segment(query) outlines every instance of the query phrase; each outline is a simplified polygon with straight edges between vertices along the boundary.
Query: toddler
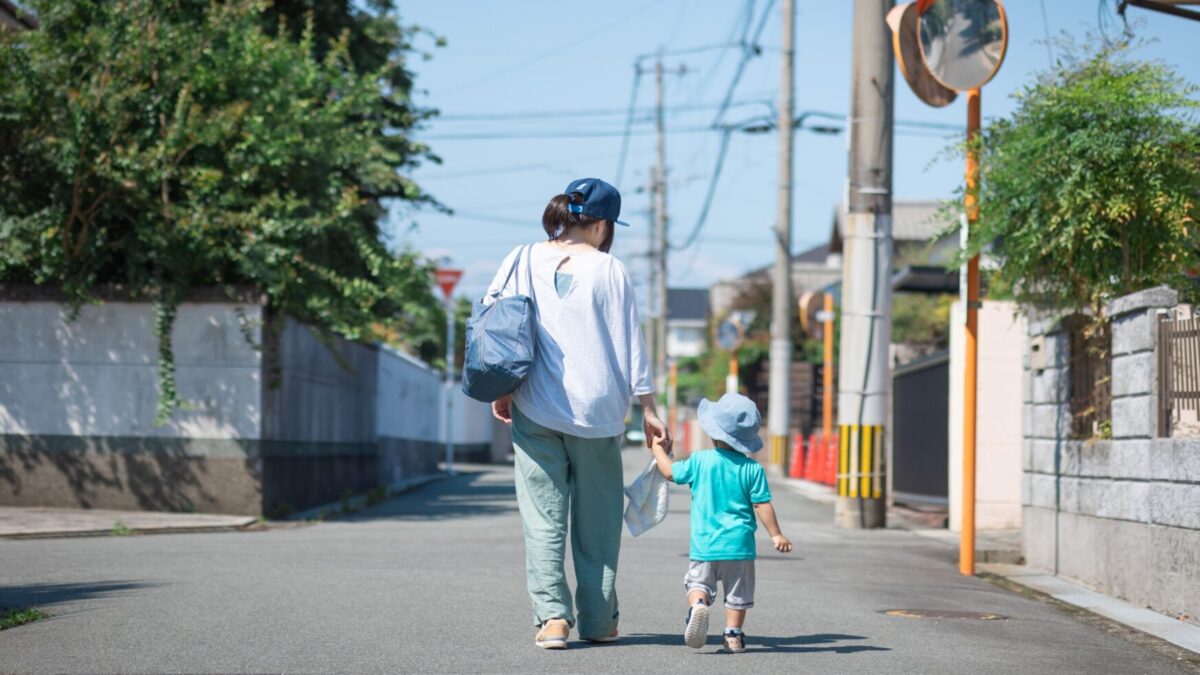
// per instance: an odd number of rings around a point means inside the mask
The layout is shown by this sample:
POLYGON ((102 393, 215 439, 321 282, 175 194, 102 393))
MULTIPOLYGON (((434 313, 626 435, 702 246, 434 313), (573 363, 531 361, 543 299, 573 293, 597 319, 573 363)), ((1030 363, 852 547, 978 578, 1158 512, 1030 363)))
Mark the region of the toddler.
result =
POLYGON ((699 423, 717 445, 713 449, 695 453, 682 461, 673 461, 657 442, 652 449, 658 469, 668 480, 690 487, 692 494, 690 518, 690 566, 684 580, 689 608, 684 636, 688 647, 701 648, 707 639, 709 606, 716 594, 718 580, 723 585, 726 620, 724 638, 725 650, 736 653, 745 651, 743 627, 746 611, 754 605, 756 515, 762 522, 777 551, 788 553, 792 543, 781 533, 771 501, 771 495, 763 467, 750 456, 761 449, 762 442, 758 434, 761 418, 755 404, 745 396, 729 393, 715 403, 703 399, 698 408, 699 423))

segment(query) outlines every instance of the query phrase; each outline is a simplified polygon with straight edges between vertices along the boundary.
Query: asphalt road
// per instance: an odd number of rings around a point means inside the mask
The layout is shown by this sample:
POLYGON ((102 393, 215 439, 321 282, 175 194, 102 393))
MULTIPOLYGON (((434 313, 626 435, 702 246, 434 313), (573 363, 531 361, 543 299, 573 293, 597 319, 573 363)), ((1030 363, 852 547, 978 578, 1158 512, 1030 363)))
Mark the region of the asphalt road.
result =
MULTIPOLYGON (((705 649, 694 652, 682 644, 683 594, 681 580, 687 564, 687 497, 676 490, 669 519, 650 533, 624 542, 619 579, 622 641, 607 646, 572 642, 567 651, 547 652, 535 648, 523 572, 523 550, 510 468, 479 468, 432 484, 343 521, 273 531, 50 540, 0 541, 0 606, 38 605, 52 617, 0 633, 0 672, 347 672, 493 672, 1152 673, 1182 673, 1171 659, 1081 622, 1052 607, 957 574, 949 548, 903 531, 849 532, 833 529, 831 510, 774 485, 776 506, 785 532, 797 546, 791 555, 776 554, 760 536, 757 601, 746 622, 748 652, 734 655, 719 652, 720 610, 705 649), (928 609, 996 613, 1007 620, 925 619, 885 615, 890 609, 928 609)), ((631 450, 625 456, 627 474, 640 469, 647 455, 631 450)))

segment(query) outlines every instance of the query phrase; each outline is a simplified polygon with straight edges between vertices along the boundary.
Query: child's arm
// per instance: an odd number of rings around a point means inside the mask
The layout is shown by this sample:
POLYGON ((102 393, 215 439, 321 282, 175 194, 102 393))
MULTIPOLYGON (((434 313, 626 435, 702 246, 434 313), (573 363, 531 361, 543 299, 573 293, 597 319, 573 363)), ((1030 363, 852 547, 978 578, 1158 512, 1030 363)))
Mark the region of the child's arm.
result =
POLYGON ((654 456, 658 470, 668 481, 673 481, 672 460, 667 454, 660 439, 655 437, 651 445, 651 450, 654 456))
POLYGON ((791 551, 792 545, 790 541, 781 533, 773 506, 770 502, 753 503, 754 510, 770 536, 777 551, 786 553, 791 551))

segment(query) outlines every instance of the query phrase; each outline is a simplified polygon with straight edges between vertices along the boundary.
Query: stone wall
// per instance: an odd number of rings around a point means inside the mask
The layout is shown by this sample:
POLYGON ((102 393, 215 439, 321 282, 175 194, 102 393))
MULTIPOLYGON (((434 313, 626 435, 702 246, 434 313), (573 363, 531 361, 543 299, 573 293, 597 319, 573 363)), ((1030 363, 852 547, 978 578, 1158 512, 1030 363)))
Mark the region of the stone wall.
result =
POLYGON ((1070 438, 1070 341, 1060 321, 1031 319, 1025 358, 1023 480, 1023 548, 1027 564, 1164 613, 1200 622, 1200 439, 1155 438, 1157 375, 1156 333, 1159 312, 1177 305, 1177 294, 1167 288, 1157 288, 1119 298, 1106 309, 1112 321, 1112 438, 1080 440, 1070 438))

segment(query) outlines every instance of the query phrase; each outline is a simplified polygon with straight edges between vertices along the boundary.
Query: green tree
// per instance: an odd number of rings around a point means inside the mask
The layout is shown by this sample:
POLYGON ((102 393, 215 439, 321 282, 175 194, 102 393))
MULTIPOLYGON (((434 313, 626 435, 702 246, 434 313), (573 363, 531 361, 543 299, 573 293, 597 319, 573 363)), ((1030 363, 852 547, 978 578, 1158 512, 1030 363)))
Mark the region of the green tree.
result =
POLYGON ((361 73, 353 63, 348 32, 320 45, 311 26, 294 39, 263 30, 268 5, 262 0, 40 0, 28 3, 40 18, 40 31, 0 33, 0 175, 0 282, 62 286, 75 308, 94 299, 97 285, 118 284, 156 303, 160 358, 159 419, 178 406, 169 337, 176 307, 196 286, 253 286, 265 292, 275 315, 287 315, 353 339, 375 339, 380 325, 400 329, 410 344, 437 343, 445 316, 430 289, 430 263, 411 251, 389 251, 378 232, 379 200, 388 195, 421 202, 426 197, 397 171, 415 166, 428 152, 403 140, 419 119, 399 120, 381 91, 392 65, 361 73))
POLYGON ((986 249, 1002 263, 990 280, 1024 305, 1090 311, 1099 319, 1107 299, 1163 283, 1185 290, 1192 285, 1187 278, 1199 263, 1195 221, 1200 212, 1200 130, 1194 120, 1196 87, 1186 84, 1164 64, 1132 60, 1125 43, 1083 52, 1079 50, 1017 94, 1018 107, 1010 117, 992 121, 977 141, 981 172, 979 220, 970 235, 968 256, 986 249))

